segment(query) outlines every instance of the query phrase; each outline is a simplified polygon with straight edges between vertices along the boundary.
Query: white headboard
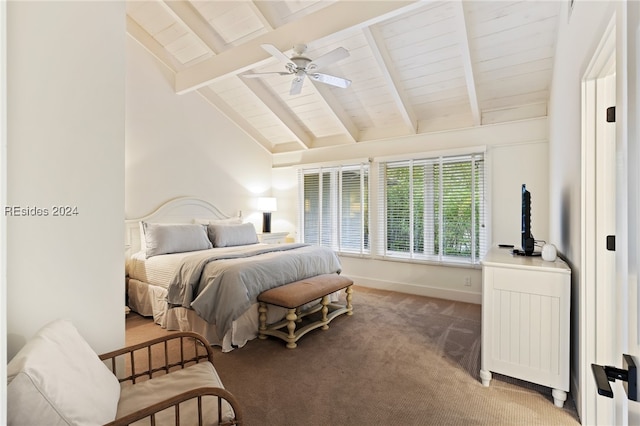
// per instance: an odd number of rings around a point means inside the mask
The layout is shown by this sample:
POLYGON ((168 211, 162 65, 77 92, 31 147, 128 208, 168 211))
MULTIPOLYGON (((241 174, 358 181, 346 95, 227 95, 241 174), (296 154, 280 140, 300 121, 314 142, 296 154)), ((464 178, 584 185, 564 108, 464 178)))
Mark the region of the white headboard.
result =
MULTIPOLYGON (((222 212, 212 204, 207 201, 192 197, 181 197, 167 201, 151 213, 143 217, 125 220, 125 242, 128 254, 139 252, 141 240, 139 223, 143 221, 155 223, 195 223, 194 220, 207 219, 225 219, 233 217, 222 212)), ((239 212, 237 217, 241 217, 241 212, 239 212)))

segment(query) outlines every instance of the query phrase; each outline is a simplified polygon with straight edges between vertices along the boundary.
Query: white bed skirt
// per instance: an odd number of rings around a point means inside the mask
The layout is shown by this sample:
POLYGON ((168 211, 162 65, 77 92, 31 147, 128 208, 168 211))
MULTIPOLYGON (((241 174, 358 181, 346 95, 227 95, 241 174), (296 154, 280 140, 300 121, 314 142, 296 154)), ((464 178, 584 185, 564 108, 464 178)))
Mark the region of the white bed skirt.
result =
MULTIPOLYGON (((258 336, 259 322, 258 303, 253 304, 242 316, 232 323, 232 328, 221 340, 218 336, 215 325, 207 322, 198 316, 196 312, 191 309, 180 307, 168 309, 166 301, 167 290, 162 287, 156 286, 130 278, 128 282, 128 306, 134 311, 145 317, 153 317, 154 322, 167 330, 192 331, 202 335, 213 345, 220 346, 223 352, 229 352, 236 348, 242 347, 250 340, 254 339, 258 336)), ((286 309, 270 305, 267 316, 267 323, 271 324, 281 320, 286 314, 286 309)), ((339 292, 330 295, 331 302, 339 300, 339 292)))

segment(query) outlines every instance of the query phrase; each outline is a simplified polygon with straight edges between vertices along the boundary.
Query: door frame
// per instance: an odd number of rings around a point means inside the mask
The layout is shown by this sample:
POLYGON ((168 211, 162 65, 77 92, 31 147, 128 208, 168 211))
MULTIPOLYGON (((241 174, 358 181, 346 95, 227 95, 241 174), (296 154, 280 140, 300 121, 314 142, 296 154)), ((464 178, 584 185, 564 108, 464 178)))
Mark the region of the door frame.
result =
POLYGON ((616 300, 615 287, 609 282, 609 288, 598 280, 598 271, 612 267, 611 259, 607 259, 608 264, 598 266, 598 238, 597 204, 598 180, 597 141, 602 137, 602 108, 606 108, 602 98, 604 80, 612 71, 612 62, 615 72, 616 54, 616 15, 614 11, 582 79, 581 199, 581 273, 579 277, 580 293, 579 308, 579 365, 574 367, 579 370, 579 397, 580 416, 583 424, 610 424, 615 415, 615 407, 612 399, 598 397, 597 389, 590 366, 592 363, 611 364, 602 360, 603 356, 598 354, 598 348, 617 348, 615 336, 610 335, 611 325, 618 321, 615 309, 608 309, 600 303, 610 304, 616 300))
MULTIPOLYGON (((638 288, 639 283, 640 253, 640 174, 637 169, 640 162, 640 80, 638 73, 640 69, 640 3, 633 1, 618 5, 618 33, 619 41, 618 60, 622 66, 618 67, 617 95, 621 111, 620 119, 617 123, 617 152, 619 189, 617 227, 616 233, 621 236, 620 245, 621 251, 618 255, 617 272, 618 305, 623 313, 621 322, 618 326, 618 349, 619 357, 624 353, 634 356, 636 363, 640 363, 640 318, 638 314, 640 303, 638 288)), ((640 402, 631 402, 623 390, 619 391, 616 401, 619 424, 640 424, 640 402)))
POLYGON ((621 366, 623 353, 631 354, 639 363, 640 357, 640 318, 637 313, 640 302, 639 280, 640 260, 640 164, 640 55, 640 4, 636 2, 619 2, 614 9, 613 15, 583 79, 582 144, 581 236, 582 240, 581 254, 582 270, 580 278, 579 349, 579 402, 581 406, 581 420, 583 424, 618 424, 623 425, 640 423, 640 402, 629 402, 620 380, 610 384, 615 398, 607 398, 598 396, 590 365, 597 356, 597 347, 613 348, 614 365, 621 366), (615 260, 615 281, 606 288, 607 283, 598 282, 594 271, 598 260, 594 256, 595 235, 594 196, 594 154, 589 149, 594 132, 593 112, 585 95, 585 83, 598 75, 597 60, 610 54, 611 45, 614 49, 616 65, 615 177, 616 181, 615 222, 616 245, 615 260), (615 303, 613 313, 601 308, 597 295, 602 291, 613 292, 615 303), (598 315, 609 323, 606 328, 598 327, 598 315), (615 42, 606 42, 614 33, 615 42))

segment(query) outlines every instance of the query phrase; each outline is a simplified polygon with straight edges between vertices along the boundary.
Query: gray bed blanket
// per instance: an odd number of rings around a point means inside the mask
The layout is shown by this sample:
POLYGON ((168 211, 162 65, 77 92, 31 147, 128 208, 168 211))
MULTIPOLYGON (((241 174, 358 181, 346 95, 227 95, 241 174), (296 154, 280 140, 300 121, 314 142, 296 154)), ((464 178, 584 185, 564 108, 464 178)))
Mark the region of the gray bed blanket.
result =
POLYGON ((207 250, 187 257, 179 267, 169 285, 167 299, 170 306, 180 306, 194 309, 198 315, 211 324, 215 324, 217 333, 220 339, 230 330, 233 321, 240 317, 252 304, 257 302, 257 296, 263 291, 295 281, 321 274, 342 272, 340 262, 334 251, 328 248, 303 244, 280 244, 276 245, 259 245, 254 248, 216 254, 214 250, 207 250))

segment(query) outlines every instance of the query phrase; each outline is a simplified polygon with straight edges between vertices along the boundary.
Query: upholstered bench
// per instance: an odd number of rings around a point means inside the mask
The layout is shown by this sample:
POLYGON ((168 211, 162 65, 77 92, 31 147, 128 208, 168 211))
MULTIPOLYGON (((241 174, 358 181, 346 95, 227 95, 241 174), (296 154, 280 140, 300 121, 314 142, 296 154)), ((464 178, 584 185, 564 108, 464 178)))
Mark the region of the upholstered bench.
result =
POLYGON ((352 291, 353 280, 337 274, 325 274, 297 281, 278 287, 267 290, 261 293, 258 298, 260 315, 259 338, 265 339, 269 336, 277 337, 287 342, 287 347, 292 349, 297 346, 296 342, 306 333, 320 327, 324 330, 328 329, 328 324, 336 317, 345 313, 349 316, 353 314, 352 299, 352 291), (285 320, 270 325, 266 324, 268 305, 274 305, 288 309, 285 320), (330 303, 329 295, 344 288, 346 292, 346 305, 330 303), (296 330, 296 322, 300 322, 302 318, 320 311, 322 316, 319 320, 311 322, 296 330), (303 309, 307 305, 317 300, 320 302, 303 309), (289 331, 285 333, 279 329, 285 327, 289 331))

